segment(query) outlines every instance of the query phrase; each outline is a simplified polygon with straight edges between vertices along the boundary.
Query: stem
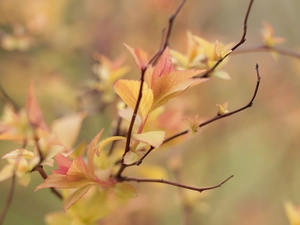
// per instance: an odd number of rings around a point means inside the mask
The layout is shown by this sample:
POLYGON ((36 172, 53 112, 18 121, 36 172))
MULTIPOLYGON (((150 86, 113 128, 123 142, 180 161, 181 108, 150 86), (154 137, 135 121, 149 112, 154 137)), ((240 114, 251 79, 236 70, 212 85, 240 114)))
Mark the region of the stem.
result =
POLYGON ((2 97, 4 101, 5 102, 6 102, 12 105, 15 112, 17 112, 19 110, 19 106, 11 99, 4 89, 0 83, 0 94, 2 97))
MULTIPOLYGON (((48 176, 47 175, 44 170, 42 166, 38 165, 40 166, 36 166, 33 170, 34 171, 38 171, 40 175, 41 175, 43 179, 47 179, 48 176)), ((55 188, 51 187, 50 189, 52 193, 58 197, 59 199, 63 199, 63 198, 60 192, 58 192, 55 188)))
POLYGON ((240 41, 235 44, 225 56, 219 58, 218 60, 213 67, 209 68, 204 74, 201 74, 197 76, 194 76, 194 78, 208 78, 210 73, 215 70, 222 61, 226 58, 234 51, 246 41, 247 27, 248 20, 252 5, 254 1, 255 0, 250 0, 244 20, 243 27, 243 33, 241 38, 240 41))
POLYGON ((139 93, 137 98, 137 102, 133 113, 127 133, 127 137, 126 141, 125 150, 122 157, 122 164, 116 176, 117 178, 121 177, 121 174, 126 167, 128 166, 124 164, 124 157, 129 150, 130 152, 130 142, 133 128, 134 124, 138 111, 139 107, 142 97, 142 93, 144 81, 145 72, 149 66, 154 64, 163 53, 163 52, 168 45, 171 34, 174 21, 176 17, 186 1, 187 0, 182 0, 182 1, 174 13, 170 16, 166 34, 164 37, 165 30, 164 28, 161 43, 159 49, 155 55, 150 59, 146 67, 142 68, 141 69, 141 73, 139 93))
POLYGON ((167 184, 169 185, 178 187, 186 189, 200 192, 200 193, 204 191, 214 189, 220 187, 235 175, 232 175, 226 179, 219 184, 214 186, 204 188, 200 188, 186 185, 175 182, 170 181, 162 179, 146 179, 130 177, 122 177, 122 180, 120 181, 131 181, 141 183, 141 182, 160 183, 167 184))
POLYGON ((164 50, 169 46, 169 41, 174 23, 175 19, 182 8, 186 1, 187 0, 182 0, 182 1, 179 5, 175 11, 169 18, 168 27, 167 25, 167 30, 165 33, 166 28, 164 28, 162 33, 164 34, 162 36, 160 48, 158 50, 151 59, 150 59, 148 64, 150 65, 154 65, 162 54, 163 54, 164 50))
MULTIPOLYGON (((16 178, 16 174, 14 171, 12 178, 10 187, 8 195, 0 216, 0 225, 2 225, 4 221, 5 217, 12 202, 13 196, 15 189, 16 178)), ((25 148, 27 144, 27 140, 24 140, 21 148, 25 148)), ((16 169, 19 163, 19 160, 17 160, 15 166, 16 169)))
POLYGON ((15 188, 15 184, 16 178, 15 172, 12 177, 11 183, 8 195, 0 216, 0 225, 2 225, 4 221, 5 217, 10 206, 12 201, 15 188))
POLYGON ((124 161, 124 155, 125 157, 126 153, 130 151, 130 143, 132 132, 134 125, 135 120, 138 112, 139 107, 142 97, 143 93, 142 93, 144 81, 145 72, 147 68, 147 67, 141 69, 141 73, 140 86, 138 95, 137 100, 133 114, 131 120, 127 133, 127 136, 125 149, 124 153, 122 157, 122 165, 124 161))
POLYGON ((276 47, 271 47, 264 45, 259 45, 257 46, 251 46, 242 48, 234 52, 233 54, 248 53, 262 51, 273 51, 281 55, 283 55, 295 58, 300 59, 300 53, 287 49, 276 47))
MULTIPOLYGON (((242 111, 248 108, 252 107, 254 101, 257 95, 259 89, 260 83, 261 78, 259 72, 259 66, 257 63, 255 68, 256 70, 256 72, 257 80, 254 92, 249 103, 244 106, 233 111, 222 115, 217 115, 206 121, 200 124, 199 125, 198 127, 200 128, 205 126, 217 120, 219 120, 225 118, 242 111)), ((137 165, 139 166, 143 161, 155 148, 152 145, 147 152, 136 162, 127 166, 137 165)), ((172 136, 164 140, 163 144, 164 144, 176 138, 184 135, 189 133, 189 130, 185 130, 172 136)))
MULTIPOLYGON (((117 123, 113 136, 118 136, 120 133, 120 129, 122 121, 122 117, 119 116, 117 122, 117 123)), ((113 141, 111 146, 110 147, 108 154, 110 156, 113 152, 115 145, 116 141, 113 141)))

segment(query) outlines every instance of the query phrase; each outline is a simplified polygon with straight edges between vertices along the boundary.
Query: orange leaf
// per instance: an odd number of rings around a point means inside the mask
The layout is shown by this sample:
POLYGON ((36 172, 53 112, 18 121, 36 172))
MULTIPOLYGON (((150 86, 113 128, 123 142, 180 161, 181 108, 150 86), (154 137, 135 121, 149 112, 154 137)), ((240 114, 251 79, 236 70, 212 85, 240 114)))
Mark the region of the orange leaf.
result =
POLYGON ((140 49, 135 49, 131 47, 124 43, 125 47, 127 48, 134 58, 137 65, 140 69, 141 69, 145 68, 148 64, 148 56, 146 52, 144 50, 140 49))
POLYGON ((26 108, 28 115, 28 119, 30 123, 33 127, 40 128, 44 130, 49 131, 49 129, 46 124, 44 120, 42 111, 39 105, 35 95, 34 83, 32 82, 31 81, 29 88, 29 90, 27 98, 26 108))
POLYGON ((96 150, 97 144, 102 134, 104 129, 102 129, 93 139, 89 145, 87 153, 88 161, 88 169, 92 176, 94 176, 94 155, 96 150))

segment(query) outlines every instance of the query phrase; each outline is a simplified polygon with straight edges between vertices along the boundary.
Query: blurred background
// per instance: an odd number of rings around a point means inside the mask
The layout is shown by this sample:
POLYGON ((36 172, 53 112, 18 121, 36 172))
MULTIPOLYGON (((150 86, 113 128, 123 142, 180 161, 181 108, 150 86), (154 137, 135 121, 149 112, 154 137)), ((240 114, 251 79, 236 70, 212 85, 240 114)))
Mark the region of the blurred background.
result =
MULTIPOLYGON (((201 194, 184 191, 193 201, 190 217, 190 224, 224 225, 271 224, 276 225, 289 224, 284 208, 284 201, 292 201, 296 206, 300 204, 299 186, 300 138, 300 64, 298 59, 282 56, 275 60, 269 52, 254 52, 245 54, 232 54, 223 69, 230 73, 231 81, 214 78, 188 91, 179 97, 178 101, 183 103, 184 111, 187 115, 199 114, 203 121, 212 117, 218 111, 215 105, 228 101, 230 111, 247 104, 252 96, 256 82, 255 63, 260 64, 261 86, 253 107, 233 116, 213 123, 203 128, 195 135, 188 137, 186 141, 168 150, 156 151, 145 161, 154 163, 168 169, 168 163, 172 151, 176 151, 182 158, 182 163, 179 173, 182 183, 203 187, 215 185, 234 173, 234 178, 218 189, 201 194)), ((79 99, 88 83, 96 77, 93 71, 95 53, 100 53, 113 60, 121 56, 125 57, 125 64, 130 66, 131 70, 125 77, 138 79, 138 72, 131 57, 122 44, 125 43, 133 47, 140 47, 151 53, 155 53, 160 43, 162 28, 166 26, 170 15, 176 8, 180 1, 170 0, 128 0, 124 1, 96 0, 83 1, 61 0, 48 1, 44 0, 0 0, 0 83, 10 97, 20 106, 24 107, 30 79, 35 79, 38 98, 48 124, 58 117, 81 110, 83 106, 79 99)), ((186 49, 186 31, 190 30, 194 34, 213 42, 217 40, 224 43, 236 42, 240 40, 244 17, 249 1, 233 0, 229 1, 221 0, 188 0, 176 19, 169 46, 184 53, 186 49)), ((139 197, 99 224, 183 224, 184 215, 179 190, 171 186, 142 184, 134 184, 138 189, 139 197)), ((296 51, 300 49, 300 33, 298 28, 300 1, 294 0, 279 0, 255 1, 249 18, 247 40, 241 48, 262 43, 261 32, 264 21, 272 25, 277 36, 285 37, 286 41, 281 47, 296 51)), ((28 188, 17 186, 13 201, 4 224, 44 224, 44 215, 49 212, 60 210, 61 202, 47 190, 33 193, 34 187, 42 181, 38 174, 33 174, 33 181, 28 188)), ((113 104, 98 110, 93 109, 91 115, 85 119, 77 143, 85 139, 90 140, 102 127, 106 127, 106 135, 110 132, 111 121, 117 112, 113 104)), ((0 183, 0 208, 2 208, 8 192, 10 180, 0 183)), ((0 155, 2 156, 20 145, 6 141, 0 141, 0 155)), ((174 174, 169 171, 169 180, 175 180, 174 174)), ((168 103, 170 107, 177 102, 175 100, 168 103)), ((0 166, 4 165, 5 161, 1 159, 0 166)), ((4 103, 0 100, 1 111, 4 103)), ((100 100, 94 99, 96 106, 100 100)))

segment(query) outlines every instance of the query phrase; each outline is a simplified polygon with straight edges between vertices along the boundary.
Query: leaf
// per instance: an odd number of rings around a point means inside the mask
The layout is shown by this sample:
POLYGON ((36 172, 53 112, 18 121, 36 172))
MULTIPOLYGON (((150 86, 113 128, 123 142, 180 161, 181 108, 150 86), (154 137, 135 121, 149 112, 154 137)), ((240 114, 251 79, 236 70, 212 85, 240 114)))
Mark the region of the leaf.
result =
POLYGON ((6 165, 1 169, 0 174, 0 182, 5 180, 13 176, 14 170, 14 165, 12 164, 8 164, 6 165))
MULTIPOLYGON (((121 98, 130 108, 135 109, 139 92, 140 86, 140 81, 131 80, 127 80, 121 79, 116 82, 114 86, 116 92, 121 98)), ((143 119, 145 119, 150 111, 152 107, 153 101, 153 93, 152 91, 144 81, 142 93, 142 97, 139 108, 138 113, 141 117, 143 119)))
POLYGON ((129 151, 125 154, 124 159, 124 164, 131 164, 137 161, 138 160, 138 156, 137 153, 130 151, 129 151))
POLYGON ((114 188, 114 193, 119 197, 125 199, 133 198, 137 197, 136 189, 131 185, 127 183, 117 183, 114 188))
POLYGON ((66 175, 72 163, 69 159, 61 154, 57 154, 55 157, 55 160, 58 165, 59 170, 52 171, 58 174, 66 175))
POLYGON ((102 134, 104 129, 103 129, 94 137, 89 145, 87 153, 88 161, 88 169, 93 176, 94 176, 94 156, 96 149, 98 141, 100 138, 102 134))
POLYGON ((70 216, 62 212, 54 212, 47 214, 45 217, 46 224, 49 225, 66 224, 71 224, 71 220, 72 220, 70 216))
POLYGON ((66 199, 64 201, 63 206, 63 210, 66 211, 74 204, 83 196, 84 196, 93 185, 87 185, 85 186, 81 188, 80 188, 73 193, 66 199))
POLYGON ((111 137, 110 137, 102 141, 101 142, 98 147, 96 153, 97 156, 99 156, 100 152, 105 146, 106 145, 110 143, 111 142, 119 140, 126 140, 126 138, 122 136, 113 136, 111 137))
POLYGON ((26 105, 26 109, 28 114, 28 119, 30 123, 33 127, 40 128, 44 130, 49 131, 49 129, 44 120, 42 111, 40 107, 36 98, 35 93, 34 85, 33 80, 30 84, 28 93, 26 105))
POLYGON ((34 153, 23 148, 18 148, 20 149, 16 149, 6 154, 1 158, 4 159, 17 159, 21 157, 25 159, 32 159, 34 157, 34 153))
POLYGON ((229 74, 225 71, 224 71, 216 70, 218 71, 214 71, 212 74, 212 75, 225 80, 230 80, 231 78, 229 74))
POLYGON ((218 113, 219 117, 221 115, 223 115, 229 112, 228 109, 228 101, 227 101, 222 104, 217 104, 218 109, 219 107, 218 113))
POLYGON ((44 188, 49 188, 53 187, 54 188, 67 189, 71 189, 80 188, 84 186, 81 182, 70 182, 66 177, 66 175, 64 175, 52 173, 40 184, 36 187, 35 191, 37 191, 44 188))
POLYGON ((140 49, 135 49, 124 43, 123 43, 125 46, 127 48, 134 58, 137 65, 140 69, 142 69, 146 67, 147 67, 148 63, 148 55, 144 50, 140 49))
POLYGON ((161 166, 145 164, 143 164, 143 166, 139 168, 138 173, 140 176, 150 178, 157 179, 155 178, 166 179, 168 178, 166 169, 161 166))
POLYGON ((84 141, 80 143, 73 151, 69 157, 73 159, 83 155, 86 149, 86 141, 84 141))
POLYGON ((148 132, 139 134, 135 134, 134 137, 137 140, 145 143, 156 148, 157 148, 161 145, 165 138, 165 131, 152 131, 148 132))
MULTIPOLYGON (((120 109, 118 112, 118 115, 122 118, 129 122, 130 122, 133 114, 133 109, 129 107, 125 107, 127 108, 120 109)), ((141 122, 141 118, 138 114, 137 117, 136 117, 134 125, 139 126, 141 125, 142 121, 141 122)))
POLYGON ((54 121, 52 126, 52 130, 57 136, 64 146, 68 148, 68 149, 72 149, 73 145, 74 145, 80 130, 82 122, 86 115, 86 113, 79 113, 67 116, 54 121))
POLYGON ((294 204, 289 201, 286 201, 284 205, 286 213, 290 223, 290 225, 296 225, 300 224, 300 215, 299 211, 294 205, 294 204))

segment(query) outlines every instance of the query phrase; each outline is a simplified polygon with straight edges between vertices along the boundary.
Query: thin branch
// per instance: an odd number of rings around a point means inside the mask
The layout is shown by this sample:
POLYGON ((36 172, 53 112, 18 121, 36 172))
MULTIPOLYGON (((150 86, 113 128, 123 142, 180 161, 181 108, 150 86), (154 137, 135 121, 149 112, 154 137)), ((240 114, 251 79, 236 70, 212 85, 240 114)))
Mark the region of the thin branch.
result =
POLYGON ((12 105, 15 112, 17 112, 19 110, 19 106, 11 99, 4 89, 0 83, 0 94, 2 97, 4 101, 4 102, 8 103, 12 105))
MULTIPOLYGON (((118 116, 117 123, 116 127, 113 133, 113 136, 118 136, 120 133, 121 124, 123 119, 121 118, 123 117, 118 116)), ((111 145, 109 150, 108 155, 111 155, 113 152, 116 142, 117 141, 113 141, 111 145)))
POLYGON ((194 78, 208 78, 210 73, 215 70, 222 61, 226 58, 234 51, 246 41, 247 27, 248 20, 250 13, 254 0, 250 0, 244 20, 243 27, 243 33, 241 38, 240 41, 235 44, 229 51, 225 56, 219 58, 218 60, 213 67, 209 68, 204 74, 201 74, 197 76, 194 76, 194 78))
MULTIPOLYGON (((6 215, 11 204, 13 197, 13 196, 15 189, 16 179, 16 175, 15 170, 12 177, 12 178, 10 187, 8 195, 0 216, 0 225, 2 225, 4 221, 6 215)), ((21 148, 25 148, 27 144, 27 140, 24 140, 21 148)), ((17 160, 15 164, 15 168, 17 168, 19 163, 19 160, 17 160)))
MULTIPOLYGON (((200 128, 205 126, 217 120, 219 120, 225 118, 242 111, 252 106, 255 99, 257 95, 258 89, 259 91, 260 82, 261 78, 259 72, 259 66, 257 63, 255 68, 256 70, 256 72, 257 80, 254 92, 249 103, 244 106, 233 111, 222 115, 217 115, 210 119, 200 124, 199 125, 198 127, 200 128)), ((127 166, 140 165, 143 161, 155 148, 152 145, 145 154, 137 161, 127 166)), ((189 133, 189 130, 185 130, 170 137, 164 140, 163 144, 164 144, 176 138, 184 135, 189 133)))
POLYGON ((128 177, 122 177, 122 180, 120 181, 131 181, 141 183, 141 182, 160 183, 167 184, 173 186, 190 190, 192 190, 200 192, 200 193, 207 190, 211 190, 220 187, 235 175, 232 175, 226 179, 219 184, 214 186, 204 188, 200 188, 186 185, 175 182, 170 181, 162 179, 147 179, 128 177))
MULTIPOLYGON (((182 206, 183 214, 183 225, 189 225, 190 223, 190 219, 192 208, 190 204, 186 201, 186 197, 183 189, 182 188, 178 188, 178 192, 182 206)), ((181 177, 179 172, 179 168, 175 168, 177 169, 173 169, 172 171, 177 182, 180 183, 181 183, 181 177)))
POLYGON ((300 59, 300 53, 298 52, 287 49, 276 47, 271 47, 264 45, 259 45, 257 46, 252 46, 241 48, 237 50, 233 53, 233 55, 243 53, 248 53, 261 51, 266 52, 266 51, 270 52, 275 52, 281 55, 283 55, 295 58, 300 59))
MULTIPOLYGON (((33 171, 38 171, 40 175, 41 175, 43 179, 47 179, 47 177, 48 177, 43 168, 43 167, 39 165, 40 166, 36 166, 33 171)), ((63 198, 60 192, 58 192, 55 188, 51 187, 50 189, 52 193, 58 197, 59 199, 63 199, 63 198)))
POLYGON ((0 225, 2 225, 4 221, 6 215, 10 206, 12 201, 15 188, 16 177, 15 172, 12 177, 11 183, 8 195, 0 216, 0 225))
POLYGON ((144 78, 147 67, 143 68, 142 67, 141 74, 140 86, 139 91, 136 104, 134 110, 130 123, 127 133, 127 136, 125 149, 124 153, 122 157, 122 165, 124 161, 124 155, 125 157, 126 153, 130 151, 130 143, 132 132, 134 125, 135 119, 136 119, 139 107, 142 97, 142 93, 144 82, 144 78))
POLYGON ((142 97, 143 93, 142 92, 144 83, 144 79, 145 73, 148 67, 154 63, 162 54, 164 50, 168 45, 168 43, 171 33, 174 21, 180 10, 184 4, 186 0, 183 0, 176 10, 174 14, 170 17, 165 39, 163 36, 161 43, 161 46, 157 53, 150 59, 146 67, 142 68, 141 69, 141 74, 139 91, 136 104, 134 110, 130 123, 127 133, 126 143, 125 148, 125 150, 122 157, 122 167, 121 165, 119 172, 117 173, 119 177, 120 176, 122 172, 126 167, 125 165, 124 167, 124 157, 126 153, 130 151, 130 142, 133 128, 135 120, 137 116, 138 111, 142 97))
POLYGON ((182 8, 186 1, 187 0, 182 0, 182 1, 179 5, 175 11, 169 18, 169 22, 167 28, 168 29, 164 28, 162 33, 163 33, 161 41, 161 44, 159 49, 149 61, 148 65, 149 64, 154 65, 167 47, 169 46, 169 41, 174 23, 175 19, 182 8), (166 29, 166 33, 165 31, 166 29))

